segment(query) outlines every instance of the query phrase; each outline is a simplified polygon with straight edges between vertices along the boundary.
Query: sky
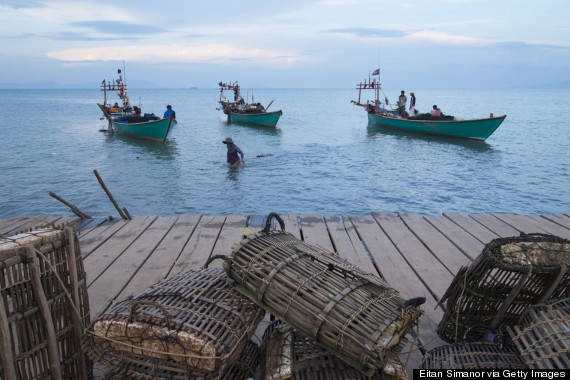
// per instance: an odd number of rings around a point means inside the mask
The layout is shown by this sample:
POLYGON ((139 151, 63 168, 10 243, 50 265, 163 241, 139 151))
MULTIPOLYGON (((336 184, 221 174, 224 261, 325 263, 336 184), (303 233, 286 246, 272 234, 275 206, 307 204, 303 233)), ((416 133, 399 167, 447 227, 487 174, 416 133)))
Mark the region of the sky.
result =
POLYGON ((379 67, 381 81, 396 88, 443 89, 570 87, 570 10, 568 0, 255 0, 106 1, 0 0, 0 88, 97 88, 103 78, 112 78, 118 68, 124 68, 130 88, 216 88, 219 81, 239 81, 243 88, 351 88, 379 67))

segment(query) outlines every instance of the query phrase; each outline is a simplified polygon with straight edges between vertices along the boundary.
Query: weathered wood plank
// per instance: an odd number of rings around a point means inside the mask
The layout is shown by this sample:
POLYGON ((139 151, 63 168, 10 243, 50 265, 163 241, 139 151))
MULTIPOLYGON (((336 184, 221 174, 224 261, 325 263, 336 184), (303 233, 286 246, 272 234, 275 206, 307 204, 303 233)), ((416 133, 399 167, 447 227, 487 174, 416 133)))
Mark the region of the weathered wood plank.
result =
POLYGON ((18 221, 14 221, 15 223, 8 227, 9 229, 4 235, 12 235, 17 233, 30 231, 30 230, 55 224, 54 223, 62 217, 52 216, 41 216, 39 217, 25 217, 18 221))
MULTIPOLYGON (((372 258, 383 274, 384 279, 406 299, 422 296, 426 297, 426 302, 422 307, 424 314, 419 321, 419 338, 427 350, 440 346, 445 343, 436 335, 437 326, 443 315, 443 312, 424 284, 400 254, 389 238, 370 214, 363 216, 349 216, 350 221, 360 236, 364 245, 370 253, 372 258)), ((415 350, 408 363, 409 374, 413 368, 419 368, 421 355, 415 350)))
POLYGON ((106 218, 92 218, 94 219, 89 219, 79 223, 79 230, 80 236, 87 236, 99 227, 104 225, 111 224, 114 222, 106 218))
POLYGON ((29 218, 25 217, 12 217, 14 218, 2 219, 0 225, 0 235, 11 235, 18 232, 22 230, 20 227, 21 226, 28 222, 29 218))
POLYGON ((157 217, 155 216, 143 216, 136 217, 126 223, 126 225, 114 234, 112 239, 108 240, 100 246, 84 259, 84 265, 87 276, 88 287, 112 264, 134 242, 157 217))
POLYGON ((443 234, 431 224, 422 216, 417 214, 400 214, 400 218, 413 233, 428 249, 437 260, 441 262, 446 269, 453 275, 464 265, 470 261, 468 257, 459 249, 443 234))
POLYGON ((345 230, 343 221, 341 216, 334 216, 324 215, 323 218, 324 224, 327 231, 328 236, 331 242, 335 249, 331 252, 335 253, 344 258, 354 256, 354 248, 349 240, 345 230), (339 254, 342 250, 342 255, 339 254))
POLYGON ((548 233, 548 231, 528 217, 521 215, 512 214, 506 213, 493 213, 492 215, 519 231, 523 233, 548 233))
MULTIPOLYGON (((242 215, 236 215, 232 214, 232 215, 227 216, 221 231, 213 247, 211 256, 219 255, 228 257, 231 253, 233 248, 242 240, 244 228, 246 227, 247 221, 247 217, 242 215)), ((223 260, 215 260, 208 266, 215 268, 223 268, 223 260)))
POLYGON ((500 237, 506 237, 517 236, 521 233, 518 231, 514 228, 503 221, 494 216, 490 214, 472 214, 471 217, 499 236, 500 237))
POLYGON ((353 225, 348 217, 344 218, 337 216, 325 216, 324 218, 333 243, 337 250, 338 255, 342 258, 359 267, 364 271, 379 276, 380 274, 366 251, 353 225))
MULTIPOLYGON (((484 226, 469 215, 466 215, 453 212, 446 212, 441 215, 447 218, 467 232, 483 244, 486 244, 492 240, 497 238, 500 236, 495 233, 484 226)), ((431 221, 431 217, 427 219, 431 221)))
POLYGON ((202 216, 194 232, 180 255, 177 259, 168 277, 170 277, 183 271, 202 268, 213 251, 214 246, 222 228, 226 217, 224 216, 202 216))
POLYGON ((476 258, 480 254, 481 250, 484 246, 484 244, 463 228, 444 216, 432 216, 424 218, 432 225, 460 250, 468 261, 462 260, 463 265, 476 258))
POLYGON ((335 250, 322 216, 313 214, 300 215, 300 222, 303 239, 306 243, 315 245, 331 252, 335 252, 335 250))
POLYGON ((126 225, 128 221, 121 219, 102 225, 94 229, 87 235, 80 235, 79 238, 81 249, 81 253, 83 258, 87 257, 94 251, 108 240, 112 238, 114 234, 126 225))
POLYGON ((290 233, 296 237, 297 239, 301 240, 301 231, 297 218, 297 216, 293 214, 285 214, 281 216, 285 224, 286 232, 290 233))
POLYGON ((546 219, 566 228, 570 229, 570 217, 567 216, 562 214, 544 214, 546 215, 541 215, 541 217, 546 219))
POLYGON ((538 215, 529 215, 525 217, 532 220, 535 224, 539 226, 549 234, 552 234, 566 239, 570 239, 570 229, 560 225, 548 219, 542 217, 538 215))
POLYGON ((432 254, 417 238, 407 227, 397 215, 389 213, 375 213, 373 215, 375 219, 380 226, 390 238, 400 253, 409 264, 437 300, 441 298, 451 282, 453 276, 432 254))
POLYGON ((150 256, 117 297, 117 301, 123 299, 132 294, 138 294, 153 284, 167 277, 173 265, 185 246, 200 219, 200 215, 196 214, 183 214, 175 220, 174 224, 150 256))
POLYGON ((89 294, 90 312, 92 317, 98 315, 103 312, 115 301, 117 297, 135 274, 151 255, 173 225, 177 217, 159 217, 154 219, 152 224, 145 229, 132 244, 129 245, 123 253, 116 260, 113 265, 107 268, 88 288, 89 294))

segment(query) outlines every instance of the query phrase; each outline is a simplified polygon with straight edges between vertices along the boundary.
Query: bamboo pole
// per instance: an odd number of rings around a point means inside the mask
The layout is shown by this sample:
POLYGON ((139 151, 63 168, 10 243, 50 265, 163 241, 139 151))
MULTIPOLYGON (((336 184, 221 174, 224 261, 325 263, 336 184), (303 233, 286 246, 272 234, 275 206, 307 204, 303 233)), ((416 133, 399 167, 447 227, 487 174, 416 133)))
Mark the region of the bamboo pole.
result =
MULTIPOLYGON (((77 245, 73 228, 67 226, 64 231, 69 245, 69 250, 67 250, 67 255, 71 281, 73 301, 75 305, 75 309, 71 311, 78 344, 82 336, 84 327, 83 322, 83 316, 75 312, 77 310, 81 310, 79 291, 79 282, 77 270, 76 249, 77 245)), ((85 361, 85 354, 80 344, 78 345, 79 372, 83 380, 88 378, 86 359, 85 361)))
POLYGON ((50 370, 53 379, 57 380, 61 380, 62 378, 60 363, 57 344, 57 339, 53 320, 43 287, 42 287, 40 270, 37 264, 35 252, 33 246, 26 246, 26 255, 29 260, 32 284, 36 300, 38 303, 42 316, 44 320, 47 334, 47 345, 50 370))
POLYGON ((103 189, 115 207, 122 219, 127 220, 129 219, 121 209, 106 186, 96 169, 93 171, 103 189))
POLYGON ((82 219, 91 219, 93 218, 89 215, 83 212, 74 205, 70 203, 56 194, 52 192, 49 192, 49 195, 61 202, 70 208, 72 212, 82 219))
MULTIPOLYGON (((6 311, 6 306, 3 297, 0 296, 0 340, 2 343, 2 350, 0 350, 0 358, 2 359, 3 371, 4 375, 6 379, 16 379, 16 373, 14 357, 12 347, 10 328, 6 311)), ((2 373, 2 371, 0 371, 0 376, 2 373)))

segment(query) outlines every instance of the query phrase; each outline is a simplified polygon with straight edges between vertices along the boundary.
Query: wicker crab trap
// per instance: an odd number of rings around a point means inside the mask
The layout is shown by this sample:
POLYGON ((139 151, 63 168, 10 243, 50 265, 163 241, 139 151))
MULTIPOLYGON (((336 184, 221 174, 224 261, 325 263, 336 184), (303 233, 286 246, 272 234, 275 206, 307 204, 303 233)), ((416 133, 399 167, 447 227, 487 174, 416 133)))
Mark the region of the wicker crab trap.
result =
POLYGON ((415 303, 404 300, 398 293, 379 277, 364 272, 356 266, 323 249, 306 244, 285 231, 282 219, 272 212, 269 216, 264 230, 243 240, 232 252, 224 263, 224 267, 235 288, 269 312, 301 332, 361 372, 370 374, 384 367, 399 351, 404 337, 422 313, 415 303), (273 217, 279 222, 282 231, 270 230, 273 217))
POLYGON ((350 366, 343 361, 320 346, 311 338, 305 336, 295 329, 280 320, 274 320, 266 329, 262 339, 262 354, 259 380, 280 380, 287 379, 304 380, 321 379, 382 380, 395 379, 402 380, 408 378, 405 368, 399 361, 391 361, 384 367, 383 371, 377 370, 369 376, 364 374, 350 366))
POLYGON ((482 332, 471 327, 478 325, 488 326, 491 330, 515 325, 526 310, 533 305, 546 302, 550 299, 569 297, 570 274, 568 270, 570 263, 570 241, 550 235, 533 234, 516 237, 495 239, 486 245, 479 257, 468 266, 460 269, 439 303, 447 302, 446 311, 438 327, 438 335, 447 342, 475 341, 482 339, 482 332))
POLYGON ((507 328, 508 334, 517 348, 523 360, 530 368, 543 369, 565 369, 570 368, 570 299, 565 299, 546 305, 538 305, 529 309, 521 319, 519 325, 507 328))
POLYGON ((212 268, 181 273, 152 286, 138 295, 117 303, 112 309, 99 317, 91 326, 83 341, 83 345, 91 359, 101 364, 112 372, 143 378, 186 378, 192 376, 208 378, 223 378, 225 371, 234 364, 246 347, 258 324, 265 314, 261 308, 228 286, 225 272, 220 269, 212 268))
POLYGON ((489 342, 469 342, 467 343, 456 343, 437 347, 427 352, 421 364, 421 368, 428 369, 495 369, 499 368, 518 369, 523 369, 528 368, 521 358, 514 346, 506 345, 505 346, 489 342))
POLYGON ((0 353, 0 379, 38 379, 87 378, 90 371, 90 363, 81 350, 80 341, 83 330, 89 323, 89 305, 86 287, 86 278, 76 232, 71 226, 64 229, 44 228, 0 239, 0 339, 2 346, 0 353))

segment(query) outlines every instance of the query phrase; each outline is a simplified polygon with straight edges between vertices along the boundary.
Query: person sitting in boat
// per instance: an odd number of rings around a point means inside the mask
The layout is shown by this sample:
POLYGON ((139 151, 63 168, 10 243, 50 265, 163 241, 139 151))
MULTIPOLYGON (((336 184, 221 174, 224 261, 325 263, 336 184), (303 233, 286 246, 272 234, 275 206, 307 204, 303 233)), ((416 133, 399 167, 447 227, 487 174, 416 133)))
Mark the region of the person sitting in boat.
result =
POLYGON ((433 105, 433 107, 431 111, 431 116, 434 117, 442 117, 443 115, 441 111, 437 106, 438 105, 433 105))
POLYGON ((167 105, 166 110, 164 113, 163 118, 169 118, 176 119, 175 111, 173 110, 171 105, 167 105))
POLYGON ((398 106, 397 111, 400 115, 404 116, 406 112, 405 110, 407 101, 407 97, 405 96, 405 92, 406 91, 402 90, 400 96, 399 95, 397 106, 398 106))
POLYGON ((141 109, 137 106, 135 106, 133 107, 135 116, 141 116, 141 109))
POLYGON ((245 163, 244 154, 238 146, 234 144, 232 138, 228 137, 221 143, 226 144, 227 148, 227 163, 233 167, 237 166, 241 163, 245 163))

